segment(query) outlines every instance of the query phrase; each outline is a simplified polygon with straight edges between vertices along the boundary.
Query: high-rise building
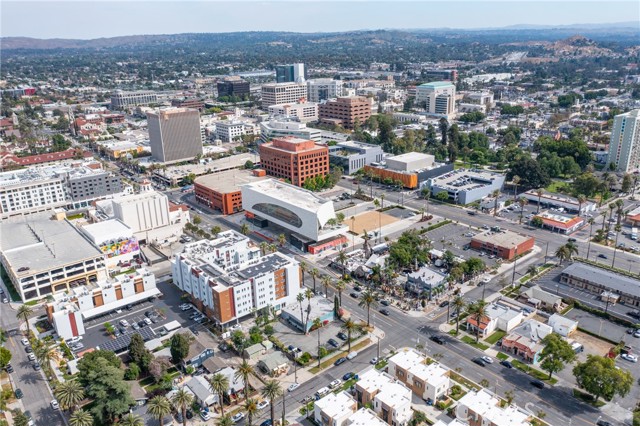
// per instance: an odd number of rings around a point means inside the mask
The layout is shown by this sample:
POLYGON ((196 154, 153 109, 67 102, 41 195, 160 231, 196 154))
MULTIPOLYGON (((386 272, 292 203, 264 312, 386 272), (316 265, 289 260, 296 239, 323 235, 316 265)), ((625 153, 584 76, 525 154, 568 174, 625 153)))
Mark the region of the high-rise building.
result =
POLYGON ((279 116, 292 117, 301 122, 305 123, 318 120, 318 104, 311 102, 302 102, 304 103, 286 104, 280 104, 268 106, 269 114, 273 116, 279 116))
POLYGON ((115 110, 120 110, 135 106, 144 106, 159 102, 158 101, 156 93, 152 91, 135 91, 131 92, 117 91, 111 95, 111 108, 115 110))
POLYGON ((294 63, 296 64, 280 65, 276 66, 276 83, 295 82, 300 83, 306 81, 306 71, 304 63, 294 63))
POLYGON ((329 100, 319 105, 319 116, 321 124, 336 125, 344 127, 346 129, 353 129, 357 120, 361 124, 365 123, 371 115, 372 100, 370 98, 356 96, 358 97, 341 97, 333 100, 329 100))
POLYGON ((192 159, 203 152, 199 113, 197 110, 182 108, 171 108, 147 113, 150 144, 152 155, 156 160, 163 162, 170 162, 188 159, 192 159))
POLYGON ((273 83, 262 85, 262 107, 267 108, 272 105, 283 104, 291 104, 299 102, 301 100, 306 100, 307 96, 307 87, 306 83, 299 83, 290 82, 286 83, 273 83))
POLYGON ((269 175, 289 180, 293 185, 302 186, 307 178, 314 177, 320 175, 326 175, 329 171, 329 165, 328 150, 327 146, 317 144, 311 140, 307 140, 294 137, 286 137, 282 138, 275 138, 271 142, 260 145, 260 152, 261 166, 269 175))
POLYGON ((640 108, 626 113, 615 116, 614 120, 609 149, 607 164, 614 163, 618 172, 631 172, 640 170, 640 108))
POLYGON ((434 82, 422 84, 416 88, 416 103, 419 107, 425 103, 427 113, 440 116, 445 116, 449 117, 455 114, 455 85, 447 81, 441 81, 437 82, 434 82))
POLYGON ((239 97, 248 96, 250 93, 250 83, 237 76, 230 77, 226 77, 221 81, 217 82, 217 86, 218 96, 234 96, 239 97))
POLYGON ((308 100, 311 102, 318 102, 342 96, 343 82, 342 80, 335 80, 327 78, 321 79, 313 79, 307 81, 308 95, 308 100))

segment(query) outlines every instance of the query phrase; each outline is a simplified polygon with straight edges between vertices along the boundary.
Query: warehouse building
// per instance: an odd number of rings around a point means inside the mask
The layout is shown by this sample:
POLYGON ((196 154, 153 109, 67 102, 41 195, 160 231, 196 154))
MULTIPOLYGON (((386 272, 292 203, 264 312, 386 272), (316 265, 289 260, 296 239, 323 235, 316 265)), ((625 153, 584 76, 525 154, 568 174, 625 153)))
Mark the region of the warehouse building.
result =
POLYGON ((412 189, 418 188, 421 183, 431 178, 453 170, 453 164, 436 163, 434 155, 413 152, 385 158, 382 162, 377 163, 373 163, 364 167, 365 171, 383 181, 401 182, 404 187, 412 189))

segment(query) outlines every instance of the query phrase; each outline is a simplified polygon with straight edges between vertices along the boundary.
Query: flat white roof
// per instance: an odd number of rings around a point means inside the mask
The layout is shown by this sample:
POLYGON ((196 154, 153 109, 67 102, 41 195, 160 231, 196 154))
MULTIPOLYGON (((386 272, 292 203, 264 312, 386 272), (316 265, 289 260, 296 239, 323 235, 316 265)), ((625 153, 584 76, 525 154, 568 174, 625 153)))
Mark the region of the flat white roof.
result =
POLYGON ((380 400, 382 402, 386 405, 393 408, 397 408, 403 405, 411 403, 411 397, 412 393, 411 389, 400 383, 391 383, 386 385, 378 395, 376 395, 376 399, 380 400))
POLYGON ((284 202, 304 209, 309 211, 316 212, 324 205, 333 202, 315 194, 311 191, 286 183, 276 179, 268 179, 248 184, 242 186, 267 195, 276 199, 282 200, 284 202))
POLYGON ((133 236, 133 230, 118 219, 110 219, 105 221, 83 226, 81 229, 87 235, 98 245, 111 240, 117 240, 123 238, 129 238, 133 236))
POLYGON ((240 186, 262 180, 269 179, 265 176, 255 176, 252 170, 236 169, 204 175, 196 178, 194 182, 198 185, 201 185, 219 192, 222 193, 226 193, 240 191, 240 186))
POLYGON ((530 422, 528 422, 530 415, 514 405, 507 406, 504 409, 499 406, 500 400, 492 393, 485 389, 476 392, 470 391, 458 401, 459 406, 463 405, 483 418, 483 420, 488 421, 497 426, 530 426, 530 422))
POLYGON ((345 413, 350 412, 354 406, 357 407, 356 401, 347 393, 344 391, 336 394, 332 393, 315 402, 315 405, 327 415, 332 418, 341 417, 345 415, 345 413))
POLYGON ((447 374, 448 370, 438 363, 433 363, 429 365, 425 364, 426 358, 415 351, 410 349, 402 350, 388 360, 389 361, 408 371, 414 376, 436 387, 441 383, 449 380, 447 374))
POLYGON ((346 424, 349 426, 389 426, 385 422, 376 415, 376 413, 369 409, 363 407, 348 418, 346 424))
POLYGON ((376 390, 380 390, 384 388, 395 381, 393 377, 387 374, 373 368, 361 374, 356 386, 362 388, 368 392, 372 392, 376 390))

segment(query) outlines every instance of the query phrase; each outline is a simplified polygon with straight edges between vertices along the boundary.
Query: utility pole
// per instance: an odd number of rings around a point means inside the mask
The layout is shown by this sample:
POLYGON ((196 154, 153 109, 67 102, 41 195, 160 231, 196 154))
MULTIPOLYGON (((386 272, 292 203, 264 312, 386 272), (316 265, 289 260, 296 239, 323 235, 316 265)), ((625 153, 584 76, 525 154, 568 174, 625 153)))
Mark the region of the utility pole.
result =
POLYGON ((548 256, 549 243, 547 240, 545 254, 544 264, 546 265, 548 256))
POLYGON ((514 286, 516 270, 517 256, 517 245, 515 248, 514 264, 513 265, 512 280, 511 287, 513 287, 514 286))

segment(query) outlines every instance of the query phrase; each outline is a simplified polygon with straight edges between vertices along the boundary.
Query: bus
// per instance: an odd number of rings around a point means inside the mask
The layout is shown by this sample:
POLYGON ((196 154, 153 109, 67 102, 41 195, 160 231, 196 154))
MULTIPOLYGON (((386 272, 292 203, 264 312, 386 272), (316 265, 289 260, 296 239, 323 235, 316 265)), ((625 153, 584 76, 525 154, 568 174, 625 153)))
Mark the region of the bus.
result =
POLYGON ((638 228, 634 227, 633 226, 630 237, 633 240, 637 240, 638 238, 638 228))

